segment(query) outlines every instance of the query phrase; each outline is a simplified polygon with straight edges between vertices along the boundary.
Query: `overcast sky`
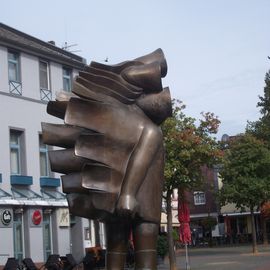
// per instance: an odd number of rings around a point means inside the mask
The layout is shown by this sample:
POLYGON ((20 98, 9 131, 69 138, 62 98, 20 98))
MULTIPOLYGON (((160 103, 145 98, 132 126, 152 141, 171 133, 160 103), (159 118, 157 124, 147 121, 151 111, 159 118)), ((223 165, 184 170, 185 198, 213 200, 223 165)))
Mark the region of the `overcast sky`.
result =
POLYGON ((265 73, 270 69, 270 62, 267 58, 270 53, 270 35, 269 31, 270 19, 270 0, 136 0, 132 1, 124 0, 79 0, 75 1, 53 0, 40 1, 34 0, 10 0, 1 2, 0 15, 0 21, 8 25, 45 41, 54 40, 59 47, 64 46, 65 42, 69 45, 76 44, 71 50, 81 50, 78 54, 86 58, 88 63, 92 60, 103 62, 108 56, 109 64, 113 64, 121 61, 138 57, 159 48, 163 48, 168 64, 168 74, 163 82, 163 86, 169 86, 173 97, 181 100, 187 105, 186 114, 196 118, 200 117, 200 112, 210 111, 218 115, 222 123, 218 137, 225 133, 233 135, 244 131, 247 120, 256 120, 259 116, 257 105, 259 95, 263 95, 264 79, 265 73))

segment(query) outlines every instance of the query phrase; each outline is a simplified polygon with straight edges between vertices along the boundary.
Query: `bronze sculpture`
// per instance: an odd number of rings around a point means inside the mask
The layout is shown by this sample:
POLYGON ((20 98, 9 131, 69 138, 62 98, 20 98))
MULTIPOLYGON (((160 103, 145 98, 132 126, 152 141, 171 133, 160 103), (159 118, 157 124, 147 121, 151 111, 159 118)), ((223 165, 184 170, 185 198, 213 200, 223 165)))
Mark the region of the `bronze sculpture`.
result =
POLYGON ((135 269, 156 269, 156 242, 160 220, 163 183, 164 154, 162 133, 159 126, 165 119, 171 115, 171 100, 168 88, 162 89, 161 78, 167 75, 167 64, 162 50, 158 49, 152 53, 136 59, 111 66, 93 62, 82 71, 73 83, 73 94, 60 92, 56 101, 49 102, 47 108, 48 113, 64 120, 64 125, 42 123, 43 139, 46 144, 53 145, 65 148, 64 150, 51 151, 49 155, 52 171, 63 173, 62 180, 63 190, 67 195, 70 211, 75 215, 91 219, 95 219, 105 222, 107 234, 107 254, 106 265, 107 269, 123 269, 124 265, 130 231, 132 230, 135 248, 135 269))

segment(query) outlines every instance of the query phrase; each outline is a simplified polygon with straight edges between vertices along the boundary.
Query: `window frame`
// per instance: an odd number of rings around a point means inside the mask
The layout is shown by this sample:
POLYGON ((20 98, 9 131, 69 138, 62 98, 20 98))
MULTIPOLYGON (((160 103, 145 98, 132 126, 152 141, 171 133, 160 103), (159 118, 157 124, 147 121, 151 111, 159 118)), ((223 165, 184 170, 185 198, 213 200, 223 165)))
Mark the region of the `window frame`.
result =
POLYGON ((51 85, 50 87, 51 82, 50 77, 50 65, 49 61, 43 59, 39 59, 39 85, 41 90, 47 90, 51 91, 51 85), (48 86, 44 87, 41 85, 42 84, 41 79, 41 74, 42 70, 41 67, 42 67, 41 63, 46 64, 46 75, 47 85, 48 86))
POLYGON ((25 256, 25 241, 24 228, 25 230, 24 224, 24 220, 23 213, 20 208, 17 212, 16 209, 13 213, 13 247, 14 257, 17 259, 22 260, 25 256), (18 232, 21 237, 22 238, 18 238, 18 232), (21 228, 18 230, 17 229, 17 228, 21 228), (17 241, 18 239, 19 241, 19 242, 17 241))
POLYGON ((14 50, 8 50, 8 76, 9 82, 12 82, 21 83, 21 74, 20 57, 20 53, 14 50), (15 77, 16 75, 15 81, 12 77, 11 79, 10 64, 15 64, 15 77), (12 54, 16 56, 16 60, 10 58, 11 53, 12 54))
POLYGON ((72 88, 72 76, 73 72, 72 68, 64 66, 62 67, 63 83, 63 90, 67 92, 71 92, 72 88), (65 80, 69 80, 69 89, 65 89, 65 80), (65 71, 68 71, 69 73, 69 75, 67 75, 66 76, 65 71))
POLYGON ((49 149, 48 145, 44 144, 44 142, 42 140, 42 134, 39 134, 39 153, 40 169, 40 177, 51 177, 49 160, 48 153, 49 149), (45 158, 46 166, 45 164, 46 170, 47 175, 46 173, 46 175, 42 175, 41 168, 41 154, 45 154, 45 158))
POLYGON ((206 195, 204 191, 194 191, 193 194, 194 201, 194 205, 205 205, 206 203, 206 195), (201 196, 201 195, 203 195, 203 200, 201 196))
POLYGON ((10 175, 27 175, 26 168, 26 161, 25 142, 25 130, 21 129, 18 129, 11 127, 9 129, 9 143, 10 163, 10 175), (18 169, 17 173, 13 172, 12 171, 11 152, 12 149, 14 149, 18 150, 18 169), (11 135, 12 133, 17 135, 18 140, 18 144, 12 144, 11 141, 11 135))
POLYGON ((52 215, 50 210, 44 209, 43 208, 42 214, 43 220, 42 218, 42 223, 43 247, 43 251, 44 261, 46 261, 48 259, 49 255, 53 254, 53 241, 52 220, 52 215), (46 238, 46 232, 47 228, 49 233, 48 238, 46 238), (49 246, 49 249, 46 249, 45 242, 46 244, 46 240, 49 246))

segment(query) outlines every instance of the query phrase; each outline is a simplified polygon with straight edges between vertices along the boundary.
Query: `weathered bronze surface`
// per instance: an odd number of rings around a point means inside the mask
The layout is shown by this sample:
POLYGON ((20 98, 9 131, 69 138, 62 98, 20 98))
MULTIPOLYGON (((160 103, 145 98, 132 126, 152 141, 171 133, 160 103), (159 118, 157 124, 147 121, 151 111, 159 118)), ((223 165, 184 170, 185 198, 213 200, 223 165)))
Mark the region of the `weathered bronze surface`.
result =
POLYGON ((82 71, 76 78, 73 84, 73 94, 61 92, 58 96, 56 101, 50 102, 47 107, 48 113, 64 120, 64 125, 42 123, 43 139, 45 143, 65 148, 60 150, 51 151, 49 155, 52 171, 63 173, 62 180, 63 190, 67 195, 70 210, 72 214, 105 222, 107 233, 107 269, 123 269, 130 232, 133 233, 135 252, 135 269, 156 269, 156 243, 161 212, 161 203, 163 183, 164 158, 163 139, 161 130, 159 126, 165 119, 171 115, 171 101, 168 87, 163 89, 161 79, 167 72, 167 64, 162 50, 158 49, 152 53, 133 60, 114 65, 109 65, 93 62, 82 71))

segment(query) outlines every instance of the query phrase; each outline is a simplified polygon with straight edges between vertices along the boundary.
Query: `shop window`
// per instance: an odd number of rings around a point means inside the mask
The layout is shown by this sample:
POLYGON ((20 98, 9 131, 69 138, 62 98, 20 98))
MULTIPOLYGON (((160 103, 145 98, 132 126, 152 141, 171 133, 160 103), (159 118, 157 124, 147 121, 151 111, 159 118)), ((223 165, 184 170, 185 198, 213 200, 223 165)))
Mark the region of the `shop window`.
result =
POLYGON ((44 261, 47 261, 48 257, 52 254, 52 239, 51 220, 51 211, 49 210, 44 210, 43 213, 43 243, 44 257, 44 261))
POLYGON ((23 224, 23 219, 22 210, 20 209, 16 209, 14 212, 13 222, 14 248, 14 257, 20 261, 24 258, 24 245, 23 224))
POLYGON ((194 191, 194 205, 204 205, 206 202, 205 193, 200 191, 196 191, 195 193, 194 191))
POLYGON ((24 155, 24 133, 21 131, 14 130, 10 130, 10 165, 11 175, 21 175, 26 172, 25 171, 25 167, 24 165, 25 159, 23 155, 24 155))
POLYGON ((71 92, 72 82, 72 70, 69 68, 63 67, 63 90, 69 92, 71 92))

